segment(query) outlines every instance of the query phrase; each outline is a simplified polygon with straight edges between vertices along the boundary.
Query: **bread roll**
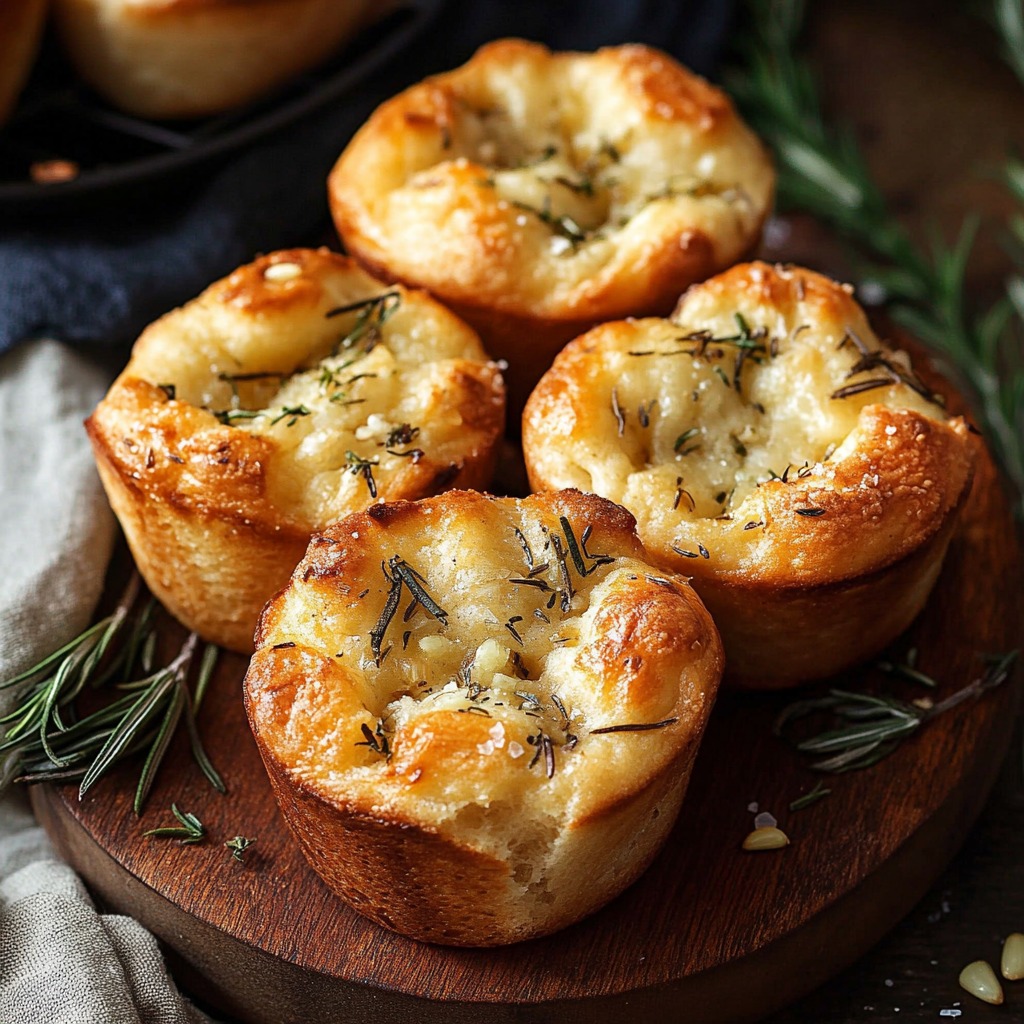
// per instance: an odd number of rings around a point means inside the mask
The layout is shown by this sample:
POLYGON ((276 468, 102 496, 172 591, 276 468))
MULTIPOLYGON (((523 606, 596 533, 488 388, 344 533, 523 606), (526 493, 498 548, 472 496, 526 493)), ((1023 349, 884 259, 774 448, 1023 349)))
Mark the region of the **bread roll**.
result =
POLYGON ((522 431, 529 478, 535 490, 577 486, 621 503, 637 516, 639 535, 656 563, 689 576, 723 633, 729 677, 751 687, 778 687, 829 675, 877 652, 907 626, 920 610, 936 577, 972 475, 973 451, 963 419, 951 419, 915 374, 906 355, 879 342, 847 288, 807 270, 754 263, 735 268, 684 293, 672 318, 616 322, 597 328, 568 345, 529 399, 522 431))
POLYGON ((382 277, 428 288, 479 330, 490 352, 508 360, 511 403, 520 405, 562 344, 594 323, 633 314, 668 313, 681 289, 736 262, 755 248, 772 198, 774 175, 766 150, 739 118, 727 96, 656 50, 637 45, 606 48, 594 53, 552 53, 541 45, 505 39, 485 46, 464 66, 416 85, 381 106, 345 149, 329 179, 334 220, 348 250, 382 277))
POLYGON ((672 829, 720 677, 723 653, 713 622, 684 579, 651 570, 628 513, 601 498, 570 492, 503 500, 465 491, 435 498, 373 506, 315 536, 289 584, 265 609, 244 688, 249 720, 284 815, 310 863, 339 896, 375 921, 419 940, 484 947, 546 934, 590 913, 635 880, 672 829))
POLYGON ((56 24, 70 58, 85 81, 117 108, 147 118, 193 118, 218 113, 252 101, 323 61, 358 29, 368 9, 367 0, 53 0, 56 24))
POLYGON ((384 286, 344 258, 324 250, 288 250, 259 258, 147 328, 136 344, 130 362, 87 423, 102 479, 140 570, 152 591, 180 621, 212 641, 240 651, 249 650, 261 605, 286 582, 314 530, 379 500, 422 497, 454 485, 485 487, 492 473, 504 422, 504 392, 499 370, 487 360, 475 332, 424 293, 384 286))

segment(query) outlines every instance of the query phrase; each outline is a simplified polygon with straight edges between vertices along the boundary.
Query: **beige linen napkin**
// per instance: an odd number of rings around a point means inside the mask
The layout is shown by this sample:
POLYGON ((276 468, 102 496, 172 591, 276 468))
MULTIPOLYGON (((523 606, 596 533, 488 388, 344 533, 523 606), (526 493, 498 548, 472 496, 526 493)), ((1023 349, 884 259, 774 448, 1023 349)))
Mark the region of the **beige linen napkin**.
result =
MULTIPOLYGON (((97 477, 81 422, 107 387, 104 375, 67 347, 46 340, 24 345, 0 358, 0 681, 12 676, 79 633, 88 623, 100 593, 114 538, 114 522, 97 477)), ((169 978, 155 939, 131 918, 97 913, 83 886, 70 868, 57 860, 43 832, 33 821, 22 792, 0 797, 0 1021, 4 1024, 196 1024, 210 1020, 185 1001, 169 978)), ((0 690, 0 716, 11 707, 15 694, 0 690)))

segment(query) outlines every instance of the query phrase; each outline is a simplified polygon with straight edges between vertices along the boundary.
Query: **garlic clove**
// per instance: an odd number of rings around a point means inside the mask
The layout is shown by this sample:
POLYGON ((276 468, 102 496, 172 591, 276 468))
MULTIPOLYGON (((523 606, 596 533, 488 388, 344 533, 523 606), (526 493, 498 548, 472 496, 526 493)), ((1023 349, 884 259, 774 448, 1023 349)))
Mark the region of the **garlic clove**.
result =
POLYGON ((959 976, 959 984, 966 991, 977 998, 989 1004, 998 1005, 1003 1003, 1004 997, 1001 985, 992 967, 985 961, 978 960, 971 963, 964 967, 959 976))
POLYGON ((1008 980, 1019 980, 1024 978, 1024 934, 1017 932, 1009 935, 1006 939, 1003 946, 1000 969, 1003 977, 1008 980))
POLYGON ((778 849, 789 845, 790 841, 787 835, 778 828, 773 826, 762 826, 753 830, 744 840, 742 845, 744 850, 754 851, 778 849))

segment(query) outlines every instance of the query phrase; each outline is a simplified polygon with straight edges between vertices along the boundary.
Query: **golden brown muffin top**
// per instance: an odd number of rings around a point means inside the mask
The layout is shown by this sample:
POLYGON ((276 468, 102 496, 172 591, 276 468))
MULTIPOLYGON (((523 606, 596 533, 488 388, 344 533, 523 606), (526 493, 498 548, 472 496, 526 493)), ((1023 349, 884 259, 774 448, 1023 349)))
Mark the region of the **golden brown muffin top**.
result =
POLYGON ((554 53, 537 44, 505 39, 482 47, 465 66, 412 87, 379 108, 342 155, 330 179, 332 206, 341 235, 363 261, 460 303, 560 319, 594 319, 653 309, 666 287, 678 289, 740 259, 756 239, 771 200, 774 177, 765 149, 738 117, 728 97, 660 52, 638 45, 603 48, 595 53, 554 53))
MULTIPOLYGON (((721 644, 710 618, 685 581, 650 569, 628 513, 603 499, 574 492, 505 500, 459 490, 424 501, 376 506, 316 536, 288 586, 264 611, 246 687, 250 719, 264 747, 288 770, 293 782, 340 806, 384 820, 458 832, 461 814, 470 806, 491 807, 498 822, 491 840, 507 839, 517 814, 569 824, 608 812, 691 749, 713 701, 722 666, 721 644)), ((464 837, 469 844, 489 842, 483 834, 464 837)))
POLYGON ((654 558, 695 576, 719 573, 797 583, 841 578, 895 561, 936 530, 960 500, 970 479, 972 457, 962 420, 948 420, 941 404, 918 379, 906 354, 880 343, 848 288, 810 271, 752 263, 737 267, 685 293, 671 319, 647 319, 606 324, 571 342, 536 389, 524 413, 524 448, 534 487, 574 487, 594 491, 626 506, 638 517, 640 535, 654 558))
POLYGON ((425 294, 375 281, 346 258, 324 250, 288 250, 262 257, 211 286, 198 298, 156 321, 139 338, 129 363, 90 423, 122 470, 139 483, 187 505, 220 510, 271 529, 296 528, 306 532, 379 499, 429 494, 443 488, 465 461, 489 455, 502 431, 505 395, 498 368, 488 360, 474 331, 425 294))

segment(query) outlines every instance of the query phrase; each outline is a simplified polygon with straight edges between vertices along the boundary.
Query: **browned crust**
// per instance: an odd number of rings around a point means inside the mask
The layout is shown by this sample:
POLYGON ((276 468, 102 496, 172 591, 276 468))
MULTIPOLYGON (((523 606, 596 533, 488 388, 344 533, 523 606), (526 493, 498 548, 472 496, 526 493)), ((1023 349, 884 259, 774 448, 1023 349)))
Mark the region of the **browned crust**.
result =
MULTIPOLYGON (((674 823, 712 702, 723 659, 714 623, 683 579, 644 572, 633 516, 620 507, 592 495, 567 491, 512 501, 469 492, 451 492, 432 500, 380 504, 334 525, 315 537, 287 588, 264 610, 244 688, 247 714, 284 815, 311 864, 339 896, 377 922, 418 939, 456 945, 497 945, 549 933, 591 912, 633 881, 651 860, 674 823), (449 710, 428 713, 393 731, 390 759, 378 762, 372 781, 311 753, 361 738, 357 724, 338 729, 352 713, 377 715, 394 682, 377 681, 356 648, 342 655, 303 642, 284 603, 301 591, 342 635, 353 630, 344 616, 379 577, 382 556, 403 548, 403 538, 450 530, 454 515, 493 531, 496 515, 511 507, 555 524, 559 515, 591 525, 599 548, 637 568, 606 590, 587 640, 570 663, 573 675, 592 680, 586 701, 625 721, 671 718, 673 724, 648 732, 583 736, 579 752, 559 752, 560 769, 549 778, 516 764, 517 796, 494 789, 484 805, 467 804, 451 818, 434 818, 439 792, 454 800, 447 781, 509 770, 481 756, 493 719, 449 710), (558 836, 572 847, 550 899, 525 918, 515 910, 520 855, 497 856, 479 843, 473 822, 480 813, 512 818, 514 835, 542 846, 558 836), (535 814, 538 799, 558 808, 560 822, 535 814), (364 687, 388 690, 373 697, 364 687)), ((454 613, 450 594, 434 593, 454 613)))
POLYGON ((171 400, 163 389, 138 378, 122 377, 85 425, 94 449, 139 503, 168 503, 183 514, 207 520, 218 517, 271 536, 284 530, 296 537, 309 533, 311 526, 291 520, 285 512, 274 507, 266 497, 267 465, 273 450, 272 442, 217 423, 210 414, 183 401, 171 400))
POLYGON ((673 772, 664 773, 626 802, 610 807, 599 825, 633 847, 612 874, 587 886, 586 897, 557 916, 539 917, 530 924, 510 929, 494 906, 494 892, 503 889, 509 880, 509 863, 449 839, 417 823, 388 820, 346 809, 327 810, 320 795, 307 785, 299 784, 258 736, 257 743, 282 812, 305 857, 333 892, 360 913, 380 925, 419 941, 455 946, 492 947, 535 938, 562 929, 591 914, 639 878, 658 854, 678 814, 698 744, 691 744, 673 772))
POLYGON ((780 586, 762 581, 707 577, 693 583, 718 625, 730 655, 727 671, 728 683, 747 689, 780 689, 828 677, 875 656, 905 630, 921 612, 938 577, 962 507, 970 489, 969 483, 962 493, 960 502, 949 510, 936 529, 926 540, 897 560, 875 570, 822 584, 780 586))

